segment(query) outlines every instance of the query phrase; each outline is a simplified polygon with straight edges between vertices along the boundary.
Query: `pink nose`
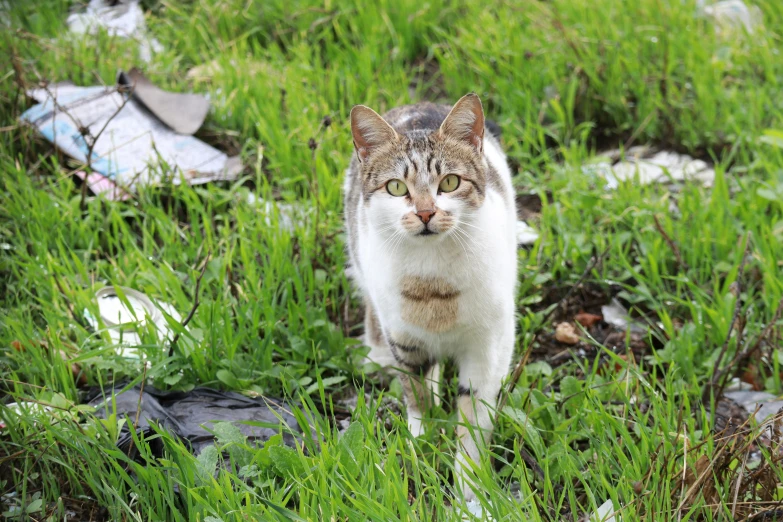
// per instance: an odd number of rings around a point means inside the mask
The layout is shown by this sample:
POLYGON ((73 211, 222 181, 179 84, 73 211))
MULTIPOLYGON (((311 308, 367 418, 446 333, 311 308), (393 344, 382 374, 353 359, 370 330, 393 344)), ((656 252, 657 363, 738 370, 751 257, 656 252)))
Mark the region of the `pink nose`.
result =
POLYGON ((435 214, 435 210, 420 210, 422 211, 417 211, 416 214, 424 224, 426 224, 430 221, 431 217, 435 214))

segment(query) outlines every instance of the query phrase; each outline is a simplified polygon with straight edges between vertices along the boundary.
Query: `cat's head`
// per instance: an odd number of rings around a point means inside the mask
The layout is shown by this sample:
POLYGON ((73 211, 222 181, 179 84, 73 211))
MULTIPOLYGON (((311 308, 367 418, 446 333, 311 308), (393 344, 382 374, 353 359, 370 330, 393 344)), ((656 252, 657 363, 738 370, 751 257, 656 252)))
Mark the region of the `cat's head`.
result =
POLYGON ((376 112, 366 106, 355 106, 351 113, 351 124, 354 143, 359 165, 364 202, 371 227, 385 236, 399 236, 417 241, 433 241, 460 232, 462 225, 470 226, 471 217, 484 202, 487 182, 487 164, 483 153, 484 115, 480 100, 476 94, 467 94, 456 103, 438 129, 431 131, 414 131, 403 134, 397 132, 376 112))

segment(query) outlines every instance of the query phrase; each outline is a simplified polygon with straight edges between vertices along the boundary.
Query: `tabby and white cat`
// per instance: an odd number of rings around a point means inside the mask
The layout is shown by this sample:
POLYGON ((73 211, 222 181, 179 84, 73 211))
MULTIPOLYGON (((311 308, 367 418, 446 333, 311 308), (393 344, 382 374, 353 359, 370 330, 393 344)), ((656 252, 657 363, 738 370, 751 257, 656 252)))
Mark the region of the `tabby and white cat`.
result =
POLYGON ((461 448, 456 461, 456 481, 467 500, 476 497, 463 472, 470 459, 476 461, 492 430, 492 412, 501 384, 509 366, 515 341, 515 292, 517 281, 516 209, 510 171, 498 141, 486 130, 483 111, 478 95, 468 94, 451 107, 427 103, 395 108, 382 117, 366 106, 355 106, 350 114, 355 153, 345 179, 345 216, 352 276, 363 294, 366 307, 365 341, 371 348, 369 359, 401 369, 410 431, 416 437, 422 433, 422 414, 438 400, 439 359, 452 358, 459 367, 459 409, 461 420, 457 433, 461 448))

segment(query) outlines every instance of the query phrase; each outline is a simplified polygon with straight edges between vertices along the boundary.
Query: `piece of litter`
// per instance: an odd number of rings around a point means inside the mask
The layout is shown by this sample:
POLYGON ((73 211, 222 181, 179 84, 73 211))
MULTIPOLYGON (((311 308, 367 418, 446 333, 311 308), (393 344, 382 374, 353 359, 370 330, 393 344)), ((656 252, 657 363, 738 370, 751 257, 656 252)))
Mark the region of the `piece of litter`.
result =
POLYGON ((90 87, 78 87, 66 84, 58 84, 32 90, 27 94, 41 103, 30 108, 20 116, 20 120, 35 126, 44 137, 67 154, 85 164, 89 150, 85 130, 93 137, 99 135, 93 148, 91 168, 118 184, 132 190, 136 184, 154 184, 168 177, 176 185, 183 180, 192 185, 218 180, 234 180, 243 168, 239 158, 232 158, 193 137, 175 133, 132 99, 126 101, 124 95, 115 89, 100 86, 90 87))
POLYGON ((531 245, 535 243, 539 238, 539 234, 531 227, 524 221, 518 219, 516 227, 516 232, 517 242, 518 246, 531 245))
POLYGON ((580 339, 576 329, 573 324, 566 322, 561 322, 556 326, 555 337, 557 341, 565 344, 574 345, 579 343, 580 339))
MULTIPOLYGON (((94 395, 88 403, 96 409, 95 414, 98 418, 108 418, 115 414, 120 418, 128 417, 134 421, 123 423, 116 445, 126 454, 133 445, 133 438, 129 430, 135 429, 136 433, 150 435, 156 433, 154 425, 187 442, 188 450, 196 454, 214 443, 216 436, 226 432, 217 423, 226 422, 231 423, 239 436, 249 438, 248 442, 258 444, 282 433, 282 441, 285 445, 296 447, 295 437, 299 438, 302 431, 296 418, 292 413, 293 405, 282 399, 268 397, 250 398, 235 392, 227 392, 201 387, 185 392, 164 392, 145 385, 142 389, 138 386, 125 390, 119 386, 113 390, 94 395)), ((161 444, 149 448, 158 456, 162 458, 165 446, 161 444)))
POLYGON ((606 501, 590 516, 589 521, 592 522, 619 522, 618 518, 614 514, 616 510, 611 499, 606 501))
POLYGON ((106 199, 114 201, 118 200, 123 201, 130 199, 132 195, 107 177, 95 172, 88 175, 83 171, 78 171, 73 174, 83 181, 87 183, 89 189, 96 195, 103 195, 106 199))
MULTIPOLYGON (((130 359, 139 359, 137 347, 143 344, 138 330, 146 328, 148 321, 154 325, 160 339, 168 339, 171 335, 171 330, 164 314, 161 310, 171 317, 175 322, 181 322, 181 314, 170 304, 152 300, 144 294, 129 288, 109 286, 101 289, 95 294, 101 321, 106 327, 106 331, 117 348, 119 356, 130 359), (118 288, 127 300, 127 304, 122 301, 118 294, 118 288)), ((97 331, 101 329, 101 323, 86 310, 84 316, 92 328, 97 331)))
POLYGON ((783 406, 783 401, 780 397, 767 392, 744 390, 737 390, 733 391, 726 391, 724 394, 725 397, 732 400, 744 409, 749 414, 755 412, 756 420, 760 423, 777 413, 783 406))
POLYGON ((723 0, 709 4, 703 0, 697 0, 697 6, 701 13, 713 19, 715 23, 715 29, 717 33, 728 33, 737 29, 743 29, 750 34, 761 24, 762 16, 762 12, 758 7, 753 5, 749 6, 743 0, 723 0))
POLYGON ((150 62, 153 52, 160 52, 164 49, 157 40, 148 36, 144 16, 139 0, 91 0, 87 6, 84 12, 69 15, 66 22, 70 31, 76 34, 95 34, 101 29, 107 30, 108 35, 137 40, 140 47, 140 57, 145 62, 150 62))
POLYGON ((171 129, 180 134, 192 135, 201 127, 209 111, 210 103, 206 97, 198 94, 168 92, 157 87, 137 69, 134 68, 127 72, 120 72, 117 79, 118 83, 131 89, 131 96, 171 129))
POLYGON ((622 304, 615 298, 613 298, 610 304, 601 307, 601 311, 605 322, 610 325, 623 330, 627 328, 630 323, 630 319, 628 316, 628 312, 622 304))
MULTIPOLYGON (((12 413, 16 416, 21 416, 25 414, 37 417, 46 415, 52 412, 52 408, 35 402, 15 402, 13 403, 5 404, 4 408, 8 413, 12 413)), ((4 422, 0 416, 0 431, 6 428, 5 420, 4 422)))
MULTIPOLYGON (((668 151, 661 151, 651 154, 651 148, 642 146, 631 148, 626 152, 624 160, 614 163, 610 160, 584 165, 581 170, 588 174, 597 174, 606 180, 606 188, 612 190, 617 189, 621 182, 638 179, 639 184, 646 185, 656 183, 667 183, 671 181, 686 181, 697 182, 708 187, 714 182, 715 172, 707 163, 689 156, 668 151)), ((620 155, 613 152, 606 154, 611 157, 620 155)))
POLYGON ((615 297, 609 304, 601 306, 601 312, 603 316, 603 320, 610 325, 621 330, 625 330, 629 329, 633 332, 639 333, 646 332, 646 328, 638 324, 630 318, 628 311, 625 308, 615 297))

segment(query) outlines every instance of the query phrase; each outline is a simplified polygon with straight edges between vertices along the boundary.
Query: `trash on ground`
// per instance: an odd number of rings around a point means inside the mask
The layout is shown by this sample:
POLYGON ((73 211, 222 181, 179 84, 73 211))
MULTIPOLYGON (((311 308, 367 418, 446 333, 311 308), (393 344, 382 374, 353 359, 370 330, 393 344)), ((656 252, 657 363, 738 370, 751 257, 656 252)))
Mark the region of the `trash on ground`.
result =
POLYGON ((162 45, 155 39, 148 36, 143 11, 140 5, 140 0, 91 0, 83 13, 71 13, 66 20, 70 31, 76 34, 96 34, 100 29, 104 29, 109 35, 136 40, 139 44, 140 56, 144 62, 151 62, 152 54, 163 51, 162 45))
POLYGON ((539 238, 539 234, 531 227, 524 221, 518 219, 516 227, 516 234, 518 246, 531 245, 535 243, 539 238))
POLYGON ((608 324, 623 331, 630 329, 634 333, 642 333, 648 330, 644 327, 631 319, 628 312, 622 304, 614 297, 609 304, 601 307, 601 311, 603 316, 603 320, 608 324))
POLYGON ((783 399, 780 397, 767 392, 753 391, 747 390, 724 391, 724 396, 733 401, 745 410, 748 415, 755 413, 756 420, 761 423, 779 412, 783 407, 783 399))
POLYGON ((715 23, 715 29, 717 33, 730 33, 737 29, 744 29, 747 33, 752 34, 762 21, 762 13, 758 6, 746 4, 743 0, 723 0, 712 3, 709 3, 704 0, 697 0, 697 6, 700 13, 713 19, 715 23))
POLYGON ((619 519, 615 515, 616 509, 615 511, 614 505, 611 499, 609 499, 602 504, 589 518, 589 522, 619 522, 619 519))
POLYGON ((83 181, 87 183, 88 187, 93 194, 98 195, 103 195, 106 199, 114 201, 124 201, 133 198, 131 194, 123 188, 115 183, 110 179, 105 176, 95 172, 88 175, 85 171, 78 171, 73 174, 83 181))
POLYGON ((117 347, 119 356, 131 359, 139 359, 137 347, 143 344, 139 332, 146 328, 148 324, 154 325, 160 339, 167 339, 171 337, 171 332, 165 315, 170 316, 173 321, 181 322, 181 315, 173 306, 167 303, 152 300, 141 292, 129 288, 111 286, 100 289, 95 295, 100 316, 100 322, 86 310, 85 317, 90 326, 97 331, 102 331, 101 323, 106 326, 105 330, 117 347), (127 303, 123 302, 120 294, 124 295, 127 303))
POLYGON ((580 338, 573 324, 566 322, 561 322, 556 326, 555 337, 557 341, 565 344, 574 345, 579 343, 580 338))
POLYGON ((27 93, 39 103, 22 114, 20 119, 36 127, 40 133, 62 151, 86 165, 91 142, 96 138, 90 163, 93 170, 131 192, 136 185, 154 184, 168 177, 175 185, 182 181, 194 185, 219 180, 233 180, 243 170, 239 157, 231 157, 191 136, 177 134, 156 118, 133 98, 126 100, 126 95, 116 89, 101 86, 80 87, 63 83, 33 90, 27 93))
POLYGON ((694 181, 710 187, 714 181, 715 171, 711 166, 702 160, 695 159, 690 156, 669 151, 657 151, 647 146, 640 146, 627 149, 622 160, 620 151, 611 151, 603 155, 597 161, 583 166, 583 173, 596 173, 605 179, 607 183, 607 189, 614 190, 624 181, 637 179, 643 185, 658 183, 664 184, 673 181, 694 181))
POLYGON ((2 417, 11 414, 18 416, 27 415, 36 417, 40 417, 45 415, 49 415, 53 410, 50 406, 48 406, 34 402, 15 402, 13 403, 5 404, 0 412, 3 416, 0 416, 0 430, 6 429, 6 424, 2 417))
MULTIPOLYGON (((235 392, 226 392, 200 387, 187 392, 162 392, 147 386, 141 391, 138 386, 123 392, 119 387, 111 397, 95 394, 89 404, 96 408, 96 417, 106 418, 116 413, 118 418, 128 417, 133 421, 124 423, 117 444, 126 453, 132 444, 130 429, 135 423, 136 433, 154 434, 153 423, 175 436, 186 441, 194 454, 199 454, 204 448, 213 444, 215 439, 213 432, 216 422, 230 422, 240 430, 242 435, 256 442, 264 442, 279 433, 283 433, 283 443, 294 446, 294 434, 301 433, 298 422, 284 401, 270 398, 250 398, 235 392)), ((163 457, 163 447, 152 450, 163 457)))
POLYGON ((202 125, 209 111, 210 103, 206 96, 190 93, 176 93, 165 91, 157 87, 135 67, 126 73, 121 71, 117 79, 119 84, 129 88, 133 99, 150 111, 161 121, 177 133, 191 135, 195 133, 202 125))

